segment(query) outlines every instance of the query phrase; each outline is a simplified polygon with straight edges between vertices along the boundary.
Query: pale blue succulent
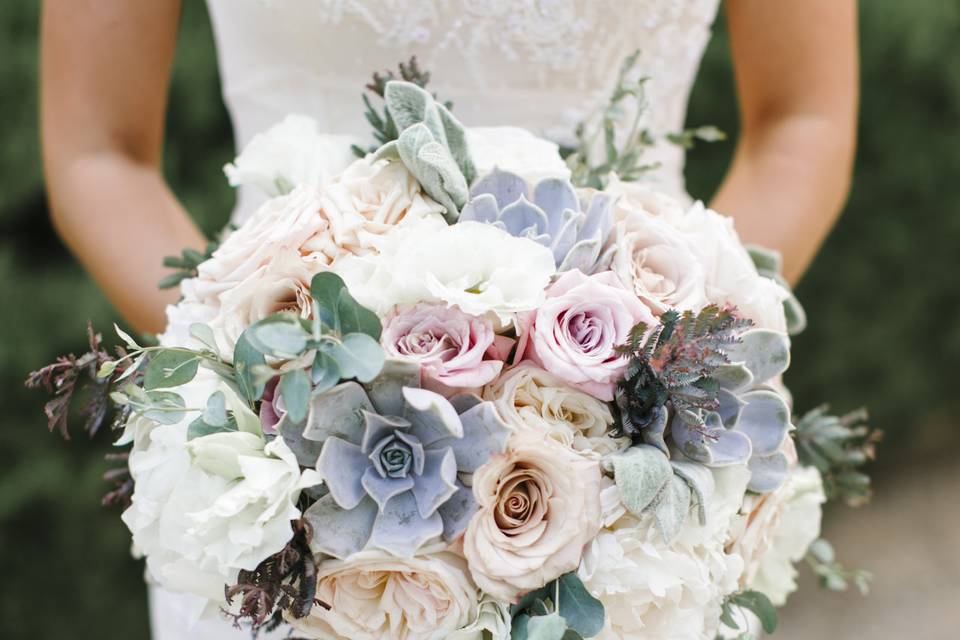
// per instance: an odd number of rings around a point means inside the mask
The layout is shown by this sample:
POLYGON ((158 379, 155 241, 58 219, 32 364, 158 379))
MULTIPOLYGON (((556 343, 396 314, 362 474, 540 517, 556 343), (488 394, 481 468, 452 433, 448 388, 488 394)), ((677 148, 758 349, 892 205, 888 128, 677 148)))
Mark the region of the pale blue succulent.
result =
MULTIPOLYGON (((728 348, 727 355, 731 363, 721 368, 713 377, 720 385, 718 410, 705 412, 701 417, 703 424, 699 426, 687 416, 676 414, 669 422, 669 437, 680 452, 687 457, 710 467, 718 467, 747 463, 751 476, 748 488, 753 492, 766 493, 779 487, 788 475, 788 460, 781 450, 784 441, 792 427, 790 409, 782 394, 768 384, 787 369, 790 357, 788 337, 777 332, 763 329, 752 329, 743 334, 740 342, 728 348)), ((670 453, 666 441, 668 418, 666 410, 655 415, 643 432, 644 441, 670 453)))
POLYGON ((350 381, 315 398, 303 437, 323 444, 316 468, 323 477, 328 492, 304 513, 313 528, 312 550, 342 559, 367 547, 378 548, 399 556, 411 556, 427 541, 441 536, 449 542, 462 533, 477 506, 471 490, 463 482, 463 476, 474 472, 493 455, 505 451, 509 431, 491 403, 467 394, 449 399, 419 386, 419 367, 403 363, 390 363, 376 380, 365 386, 350 381))
POLYGON ((524 179, 512 173, 495 169, 471 188, 470 199, 461 212, 460 221, 473 221, 495 225, 516 237, 528 238, 552 250, 558 271, 578 269, 587 274, 594 272, 613 225, 612 212, 613 196, 602 192, 593 192, 586 202, 582 202, 569 181, 553 178, 543 179, 531 189, 524 179))

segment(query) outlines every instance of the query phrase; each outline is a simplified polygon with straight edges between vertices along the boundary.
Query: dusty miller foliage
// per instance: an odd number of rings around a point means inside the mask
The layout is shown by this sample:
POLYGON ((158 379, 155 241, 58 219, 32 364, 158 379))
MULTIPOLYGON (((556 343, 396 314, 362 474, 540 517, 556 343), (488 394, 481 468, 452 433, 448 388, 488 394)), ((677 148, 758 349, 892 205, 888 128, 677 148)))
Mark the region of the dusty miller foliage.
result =
POLYGON ((308 545, 312 535, 309 525, 304 519, 292 521, 293 537, 282 550, 264 560, 252 571, 240 571, 236 585, 225 587, 225 597, 228 605, 239 599, 239 613, 231 615, 237 628, 242 628, 242 622, 248 622, 255 636, 261 630, 271 631, 283 623, 282 612, 287 611, 296 618, 307 617, 314 606, 330 607, 316 600, 317 578, 317 565, 308 545))
MULTIPOLYGON (((421 69, 415 55, 407 63, 399 62, 397 72, 388 69, 385 73, 375 72, 370 83, 364 86, 368 92, 361 95, 365 107, 364 116, 374 130, 374 134, 377 144, 364 148, 357 145, 352 145, 353 153, 361 158, 368 154, 376 151, 383 145, 398 138, 400 133, 390 113, 385 107, 377 108, 371 100, 371 94, 382 101, 384 97, 387 83, 394 80, 400 80, 412 83, 422 88, 426 89, 431 77, 430 72, 421 69)), ((448 109, 452 109, 452 103, 448 101, 443 103, 448 109)))
POLYGON ((822 406, 807 413, 797 421, 795 435, 798 454, 802 464, 817 468, 823 478, 825 492, 829 500, 840 500, 850 506, 860 506, 868 502, 872 494, 870 477, 859 469, 875 458, 876 448, 882 437, 882 432, 866 425, 867 412, 862 409, 840 416, 830 415, 828 406, 822 406))
POLYGON ((669 403, 677 414, 693 425, 702 425, 701 411, 713 411, 719 409, 718 384, 710 377, 718 368, 730 363, 724 348, 739 341, 740 334, 752 325, 752 321, 736 316, 734 308, 715 305, 704 307, 699 313, 668 311, 661 316, 661 323, 650 330, 643 322, 632 328, 627 344, 618 348, 619 352, 631 358, 625 377, 618 385, 617 406, 620 411, 620 433, 636 438, 656 413, 669 403))
MULTIPOLYGON (((649 172, 659 168, 659 163, 645 163, 643 158, 646 151, 658 142, 652 131, 642 125, 643 117, 649 107, 645 96, 648 77, 633 78, 633 70, 640 56, 640 50, 635 50, 621 65, 616 86, 603 110, 598 126, 591 126, 586 122, 580 123, 575 131, 577 142, 574 147, 561 149, 572 172, 571 181, 577 186, 601 189, 605 187, 611 173, 615 173, 622 181, 637 181, 649 172), (618 135, 618 128, 630 103, 635 104, 635 113, 629 129, 624 136, 618 135), (597 165, 589 155, 602 137, 603 153, 602 161, 597 165)), ((724 140, 726 135, 714 126, 703 126, 665 135, 666 140, 687 149, 692 149, 697 141, 710 142, 724 140)))

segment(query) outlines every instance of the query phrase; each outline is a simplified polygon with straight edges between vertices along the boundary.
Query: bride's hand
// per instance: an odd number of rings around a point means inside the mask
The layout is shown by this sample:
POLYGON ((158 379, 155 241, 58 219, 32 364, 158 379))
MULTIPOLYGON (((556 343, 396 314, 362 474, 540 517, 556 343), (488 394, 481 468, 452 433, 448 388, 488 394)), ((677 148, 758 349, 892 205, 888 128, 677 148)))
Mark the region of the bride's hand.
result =
POLYGON ((160 292, 156 285, 166 272, 161 263, 165 255, 178 254, 186 245, 202 250, 204 239, 163 181, 160 166, 167 91, 180 11, 180 0, 78 2, 74 0, 47 0, 43 6, 42 29, 41 119, 46 180, 53 220, 58 232, 122 314, 137 330, 157 332, 164 327, 164 306, 178 297, 175 292, 160 292))
POLYGON ((806 269, 839 214, 849 189, 855 145, 858 93, 857 10, 855 0, 805 0, 801 2, 761 0, 728 0, 725 4, 735 67, 741 116, 741 129, 734 162, 712 205, 717 210, 733 216, 743 241, 778 249, 784 256, 785 277, 795 283, 806 269))

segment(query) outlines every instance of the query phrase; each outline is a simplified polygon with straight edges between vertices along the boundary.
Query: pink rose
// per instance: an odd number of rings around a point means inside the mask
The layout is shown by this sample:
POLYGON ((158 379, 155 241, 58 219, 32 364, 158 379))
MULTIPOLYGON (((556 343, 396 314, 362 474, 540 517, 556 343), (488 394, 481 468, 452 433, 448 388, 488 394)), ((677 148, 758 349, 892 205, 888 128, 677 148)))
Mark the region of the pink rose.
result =
POLYGON ((425 386, 439 392, 446 392, 453 388, 458 389, 480 387, 493 381, 500 372, 513 343, 512 339, 495 335, 491 319, 472 316, 458 309, 433 304, 421 303, 415 305, 401 306, 387 318, 382 337, 383 346, 388 356, 418 363, 421 367, 425 386))
POLYGON ((602 272, 588 277, 576 269, 563 274, 547 291, 547 299, 541 307, 526 318, 526 329, 522 346, 529 351, 525 354, 554 375, 604 401, 613 400, 616 383, 623 376, 628 360, 616 352, 616 347, 627 342, 630 330, 640 321, 652 328, 657 322, 650 309, 628 290, 613 272, 602 272))

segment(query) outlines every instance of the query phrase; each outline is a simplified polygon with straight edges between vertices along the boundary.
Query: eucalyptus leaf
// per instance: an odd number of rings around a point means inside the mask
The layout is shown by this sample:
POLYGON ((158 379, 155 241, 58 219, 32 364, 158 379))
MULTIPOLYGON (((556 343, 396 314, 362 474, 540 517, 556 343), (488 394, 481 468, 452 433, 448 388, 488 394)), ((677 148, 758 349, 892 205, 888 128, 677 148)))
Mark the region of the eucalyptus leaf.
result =
POLYGON ((266 355, 283 358, 292 358, 300 355, 306 348, 311 336, 303 327, 298 318, 286 314, 271 316, 249 327, 244 333, 253 347, 266 355))
POLYGON ((179 394, 169 391, 153 390, 146 392, 147 407, 141 412, 144 417, 162 424, 175 424, 181 421, 186 414, 183 410, 186 406, 184 400, 179 394))
POLYGON ((307 374, 302 370, 297 369, 286 373, 280 378, 279 391, 289 418, 296 424, 302 424, 306 419, 308 413, 311 390, 310 380, 307 374))
POLYGON ((263 394, 265 385, 256 379, 254 367, 266 364, 265 356, 259 351, 253 347, 247 338, 247 334, 245 331, 236 342, 233 357, 234 367, 236 374, 236 381, 242 395, 251 404, 259 400, 263 394))
POLYGON ((605 612, 603 604, 589 593, 575 572, 571 572, 561 576, 558 580, 559 600, 557 604, 557 610, 563 617, 569 627, 585 638, 590 638, 600 633, 604 625, 605 612))
POLYGON ((366 334, 360 333, 352 333, 344 336, 340 342, 334 342, 326 343, 322 351, 328 355, 336 362, 342 377, 346 379, 354 378, 364 383, 373 381, 383 368, 385 355, 383 350, 375 339, 366 334))
POLYGON ((238 431, 237 423, 231 415, 224 424, 216 425, 208 423, 202 415, 188 425, 187 436, 187 441, 217 433, 231 432, 238 431))
POLYGON ((778 623, 778 618, 776 609, 767 596, 760 592, 756 591, 744 591, 728 597, 730 604, 746 609, 754 613, 759 619, 763 628, 766 633, 772 633, 776 630, 778 623))
POLYGON ((345 287, 339 292, 336 308, 341 334, 361 333, 368 335, 378 341, 382 331, 381 321, 374 312, 360 305, 353 297, 345 287))
POLYGON ((181 386, 190 382, 196 375, 199 365, 199 358, 196 354, 180 350, 160 350, 150 357, 144 377, 143 386, 146 390, 181 386))
POLYGON ((214 426, 222 426, 226 424, 228 420, 225 397, 222 391, 217 391, 210 396, 202 416, 203 421, 208 424, 214 426))
POLYGON ((190 335, 212 351, 214 354, 219 353, 219 350, 213 329, 209 325, 201 323, 192 323, 189 328, 190 335))
POLYGON ((333 388, 341 380, 341 375, 340 370, 335 360, 325 353, 318 351, 311 368, 311 375, 313 386, 312 394, 316 395, 321 394, 333 388))
POLYGON ((311 282, 311 296, 316 304, 320 321, 330 330, 340 332, 340 327, 338 320, 338 303, 342 291, 346 289, 346 285, 340 276, 332 272, 322 272, 315 275, 311 282))
POLYGON ((117 334, 130 349, 135 350, 140 350, 141 348, 139 344, 126 332, 121 329, 115 322, 114 325, 114 329, 117 334))

